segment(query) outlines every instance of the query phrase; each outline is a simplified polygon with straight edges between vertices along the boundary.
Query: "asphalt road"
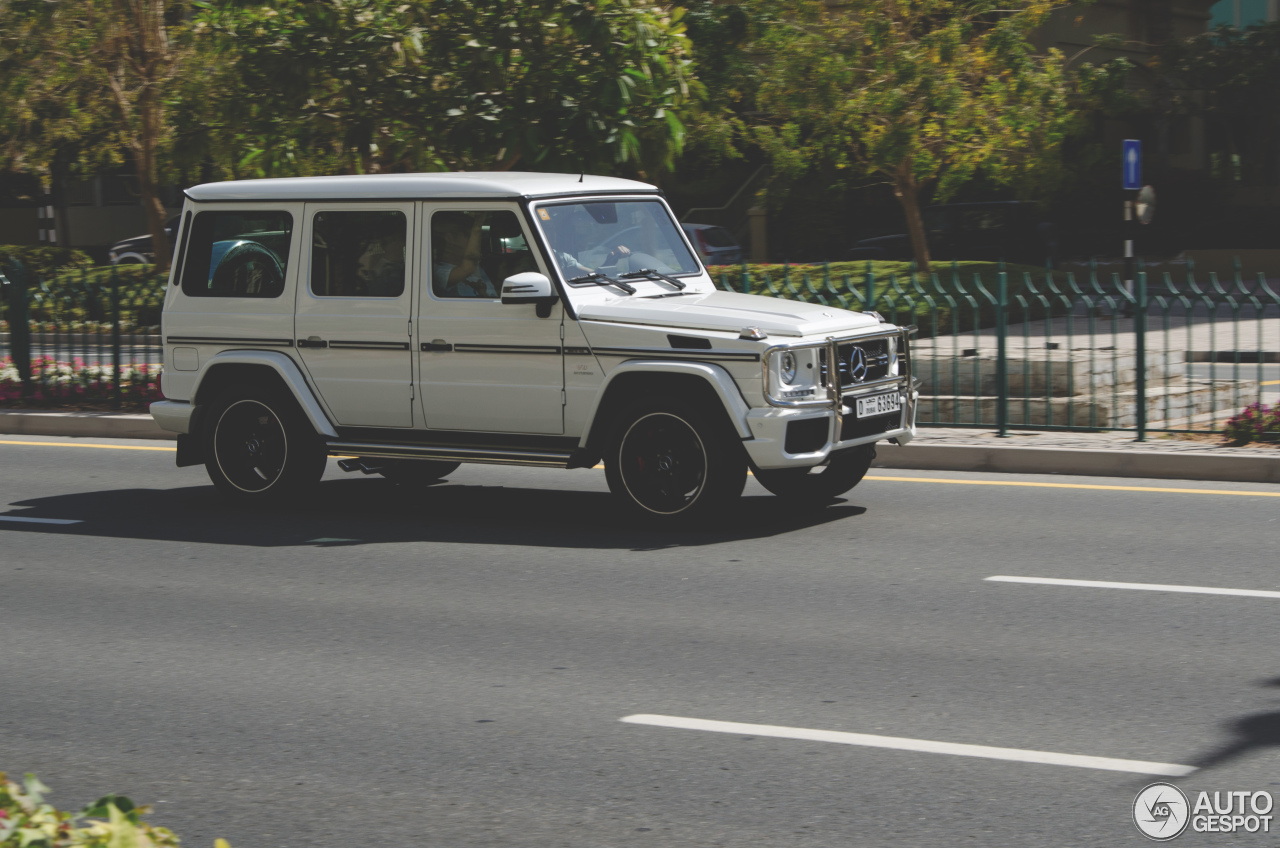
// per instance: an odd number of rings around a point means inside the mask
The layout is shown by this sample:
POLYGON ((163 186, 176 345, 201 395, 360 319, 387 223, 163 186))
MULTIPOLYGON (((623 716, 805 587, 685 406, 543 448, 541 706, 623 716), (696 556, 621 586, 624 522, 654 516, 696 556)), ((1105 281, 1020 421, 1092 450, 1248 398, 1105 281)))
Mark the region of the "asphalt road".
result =
MULTIPOLYGON (((248 513, 221 505, 200 468, 174 469, 169 444, 8 438, 0 446, 0 518, 64 519, 76 525, 0 520, 0 770, 38 773, 60 807, 75 808, 111 790, 157 806, 154 818, 197 847, 223 836, 236 848, 387 846, 1110 846, 1147 844, 1130 819, 1135 793, 1161 776, 1060 764, 1066 754, 1201 767, 1174 782, 1188 790, 1280 790, 1280 598, 986 581, 995 575, 1279 591, 1280 487, 878 470, 843 502, 815 512, 792 511, 752 482, 734 519, 700 531, 652 532, 627 525, 606 495, 602 472, 463 467, 448 484, 411 494, 378 479, 332 472, 309 499, 283 511, 248 513), (637 714, 887 736, 889 747, 621 722, 637 714), (1029 763, 935 751, 938 742, 1038 752, 1029 763)), ((1183 834, 1177 845, 1277 845, 1280 836, 1183 834)))

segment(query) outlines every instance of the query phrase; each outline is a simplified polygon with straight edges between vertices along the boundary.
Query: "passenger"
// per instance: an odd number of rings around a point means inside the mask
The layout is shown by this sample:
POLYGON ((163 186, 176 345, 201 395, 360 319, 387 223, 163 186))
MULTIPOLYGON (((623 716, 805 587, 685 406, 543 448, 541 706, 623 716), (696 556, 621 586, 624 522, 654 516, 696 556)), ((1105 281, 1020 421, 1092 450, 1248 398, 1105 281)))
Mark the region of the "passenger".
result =
POLYGON ((482 229, 489 213, 440 212, 433 217, 433 237, 436 242, 436 258, 433 268, 433 289, 439 297, 475 297, 498 298, 497 290, 480 264, 482 256, 481 243, 482 229))
POLYGON ((404 292, 405 242, 402 235, 396 234, 373 239, 367 246, 357 261, 357 274, 363 282, 363 295, 379 297, 398 297, 404 292))

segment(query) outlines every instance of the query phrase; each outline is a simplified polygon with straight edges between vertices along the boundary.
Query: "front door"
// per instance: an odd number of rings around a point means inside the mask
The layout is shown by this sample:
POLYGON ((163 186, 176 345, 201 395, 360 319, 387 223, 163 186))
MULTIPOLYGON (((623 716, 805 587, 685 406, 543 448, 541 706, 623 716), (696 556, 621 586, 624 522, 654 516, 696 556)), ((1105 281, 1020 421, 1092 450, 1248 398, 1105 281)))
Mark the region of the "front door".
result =
POLYGON ((424 260, 421 264, 418 328, 419 393, 428 429, 561 435, 563 428, 562 306, 557 304, 546 318, 537 317, 534 304, 503 305, 499 298, 503 278, 525 271, 549 272, 531 248, 531 237, 514 205, 493 203, 460 205, 429 204, 423 217, 424 260))
POLYGON ((323 401, 339 425, 407 428, 413 426, 411 329, 414 208, 412 203, 306 204, 304 243, 308 251, 306 267, 298 288, 295 323, 296 344, 307 371, 323 401))

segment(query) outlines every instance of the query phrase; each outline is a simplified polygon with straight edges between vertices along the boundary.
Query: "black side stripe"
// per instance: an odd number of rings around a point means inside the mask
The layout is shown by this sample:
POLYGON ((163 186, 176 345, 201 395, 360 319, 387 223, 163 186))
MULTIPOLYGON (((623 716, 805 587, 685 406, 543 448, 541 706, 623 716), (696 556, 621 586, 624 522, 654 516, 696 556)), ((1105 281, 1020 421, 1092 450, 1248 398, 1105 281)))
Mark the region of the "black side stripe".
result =
POLYGON ((355 341, 333 340, 328 343, 331 349, 355 349, 378 350, 400 350, 407 351, 411 349, 410 344, 406 342, 374 341, 355 341))
POLYGON ((456 343, 454 347, 454 351, 470 353, 544 354, 559 355, 563 350, 558 346, 535 346, 456 343))
POLYGON ((247 338, 235 337, 169 336, 165 342, 169 344, 207 344, 230 345, 275 346, 293 347, 295 342, 291 339, 247 338))
POLYGON ((747 351, 715 350, 679 350, 667 348, 606 348, 596 347, 593 352, 600 356, 637 357, 711 361, 745 361, 750 362, 759 361, 760 354, 747 351))

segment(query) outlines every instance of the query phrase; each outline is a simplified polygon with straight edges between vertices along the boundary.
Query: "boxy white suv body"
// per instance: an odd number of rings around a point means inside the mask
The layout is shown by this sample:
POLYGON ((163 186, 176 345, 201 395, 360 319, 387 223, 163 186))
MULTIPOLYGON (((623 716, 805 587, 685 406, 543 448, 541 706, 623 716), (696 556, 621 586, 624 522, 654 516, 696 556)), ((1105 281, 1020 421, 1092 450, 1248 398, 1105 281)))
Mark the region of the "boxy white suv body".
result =
POLYGON ((179 434, 178 465, 205 464, 216 486, 235 499, 267 499, 319 480, 327 455, 352 456, 341 465, 405 482, 438 480, 464 461, 583 468, 604 461, 610 489, 640 514, 669 518, 696 516, 723 506, 741 493, 749 466, 767 489, 787 497, 818 500, 844 493, 863 477, 880 439, 910 440, 917 398, 908 351, 910 330, 889 325, 870 313, 717 290, 657 189, 639 182, 591 176, 520 173, 451 173, 279 179, 208 184, 189 189, 163 314, 165 400, 150 407, 159 425, 179 434))

